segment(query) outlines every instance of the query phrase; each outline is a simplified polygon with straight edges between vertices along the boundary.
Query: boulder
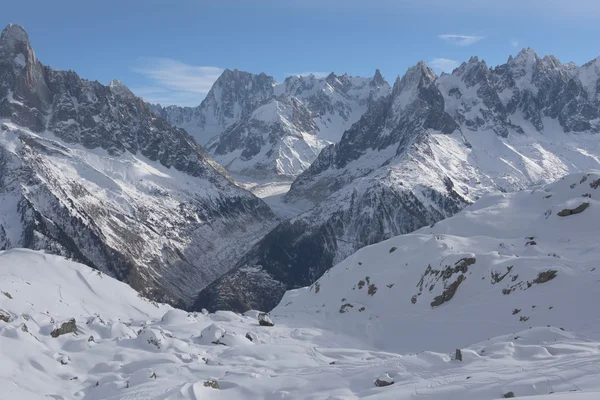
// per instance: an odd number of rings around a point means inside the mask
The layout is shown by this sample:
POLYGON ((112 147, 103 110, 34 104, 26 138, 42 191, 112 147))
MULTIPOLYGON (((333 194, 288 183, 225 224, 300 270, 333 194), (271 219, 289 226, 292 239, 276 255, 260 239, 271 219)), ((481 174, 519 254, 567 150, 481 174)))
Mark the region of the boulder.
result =
POLYGON ((394 380, 390 377, 388 373, 384 373, 377 378, 375 382, 375 386, 380 387, 390 386, 390 385, 394 384, 394 380))
POLYGON ((270 327, 274 326, 274 322, 272 321, 267 313, 260 313, 258 316, 259 325, 262 326, 266 326, 270 327))
POLYGON ((77 333, 77 329, 76 320, 72 317, 70 320, 61 324, 59 328, 52 330, 51 335, 53 338, 57 338, 59 336, 70 333, 77 333))

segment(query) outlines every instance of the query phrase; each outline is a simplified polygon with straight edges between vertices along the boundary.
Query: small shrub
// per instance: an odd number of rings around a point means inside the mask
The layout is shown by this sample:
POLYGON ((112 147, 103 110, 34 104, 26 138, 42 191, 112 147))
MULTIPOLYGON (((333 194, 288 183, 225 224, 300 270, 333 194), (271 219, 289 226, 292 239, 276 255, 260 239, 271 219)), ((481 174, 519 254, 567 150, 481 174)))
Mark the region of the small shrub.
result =
POLYGON ((358 283, 358 288, 361 289, 365 286, 365 282, 364 280, 360 280, 358 283))
POLYGON ((530 317, 526 316, 521 316, 519 320, 522 322, 524 322, 528 321, 530 317))
POLYGON ((385 285, 389 288, 392 288, 394 285, 394 283, 389 284, 385 285))
POLYGON ((412 304, 416 304, 417 300, 417 295, 413 295, 411 298, 411 302, 412 304))
POLYGON ((517 314, 522 310, 520 309, 515 308, 512 313, 512 315, 515 315, 517 314))
POLYGON ((12 299, 13 299, 13 298, 10 293, 6 292, 2 292, 7 298, 12 299))
POLYGON ((514 392, 511 391, 506 393, 503 396, 503 398, 514 398, 515 396, 514 392))
POLYGON ((315 286, 315 293, 319 293, 320 291, 320 286, 319 282, 316 282, 314 286, 315 286))
POLYGON ((389 253, 392 253, 397 250, 397 247, 392 247, 391 249, 390 247, 389 253))

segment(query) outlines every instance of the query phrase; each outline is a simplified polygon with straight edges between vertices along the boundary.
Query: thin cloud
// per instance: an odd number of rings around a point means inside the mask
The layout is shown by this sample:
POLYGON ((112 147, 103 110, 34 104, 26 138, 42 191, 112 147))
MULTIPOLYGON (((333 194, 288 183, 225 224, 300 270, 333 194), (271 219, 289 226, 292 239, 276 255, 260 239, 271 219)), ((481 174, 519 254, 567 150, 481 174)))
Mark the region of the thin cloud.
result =
POLYGON ((152 103, 159 103, 163 105, 171 105, 198 106, 223 71, 221 68, 209 66, 194 66, 176 60, 165 58, 140 58, 132 70, 146 77, 149 85, 132 89, 132 91, 152 103))
POLYGON ((511 46, 515 48, 517 48, 519 46, 519 42, 517 40, 513 40, 512 42, 511 40, 511 46))
POLYGON ((484 39, 484 36, 461 35, 453 34, 442 34, 437 37, 443 40, 454 45, 461 46, 469 46, 474 44, 484 39))
POLYGON ((438 74, 442 72, 450 73, 461 64, 458 61, 450 59, 442 58, 435 58, 428 63, 434 71, 438 74))
POLYGON ((313 75, 317 78, 321 78, 325 77, 329 75, 329 73, 325 72, 303 72, 299 73, 289 73, 285 75, 288 76, 308 76, 313 75))

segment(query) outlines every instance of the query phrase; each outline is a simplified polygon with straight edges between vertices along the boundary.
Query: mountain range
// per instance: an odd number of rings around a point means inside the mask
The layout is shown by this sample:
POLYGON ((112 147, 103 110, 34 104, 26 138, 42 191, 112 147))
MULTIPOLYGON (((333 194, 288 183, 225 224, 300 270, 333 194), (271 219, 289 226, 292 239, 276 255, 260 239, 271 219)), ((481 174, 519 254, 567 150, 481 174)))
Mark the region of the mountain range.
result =
POLYGON ((9 24, 0 37, 0 250, 23 247, 71 257, 132 285, 146 297, 193 309, 268 310, 276 306, 286 291, 312 284, 328 270, 360 248, 434 224, 453 215, 492 191, 515 192, 558 179, 571 173, 600 167, 600 58, 579 66, 525 49, 502 65, 491 67, 475 56, 449 74, 436 75, 423 61, 412 67, 390 87, 378 70, 371 79, 331 74, 325 78, 295 75, 278 84, 271 76, 226 69, 198 108, 152 105, 132 93, 123 83, 115 80, 107 86, 80 78, 75 72, 53 70, 38 61, 23 27, 9 24), (294 180, 281 205, 294 212, 276 214, 265 202, 235 184, 233 177, 253 181, 294 180), (282 215, 300 214, 284 221, 282 215))
POLYGON ((351 77, 346 74, 338 76, 332 73, 325 78, 318 79, 313 75, 288 77, 282 84, 277 84, 273 78, 263 73, 258 75, 236 70, 225 70, 199 106, 194 108, 186 107, 151 105, 155 113, 174 125, 186 129, 201 144, 205 146, 213 158, 233 174, 252 179, 292 179, 308 168, 324 147, 339 140, 343 132, 359 119, 373 101, 388 94, 391 88, 377 69, 373 78, 351 77))
POLYGON ((411 67, 403 77, 396 80, 390 94, 372 102, 362 117, 345 132, 339 142, 325 148, 307 170, 295 179, 285 199, 289 203, 310 203, 314 207, 296 217, 281 223, 252 248, 232 270, 202 291, 194 307, 211 309, 270 309, 276 305, 285 291, 311 284, 330 268, 360 248, 437 222, 452 215, 490 191, 520 191, 536 184, 548 183, 572 172, 600 168, 600 78, 600 57, 580 67, 571 63, 562 64, 552 56, 540 58, 532 49, 525 49, 505 64, 491 68, 475 56, 450 73, 438 77, 423 61, 411 67))

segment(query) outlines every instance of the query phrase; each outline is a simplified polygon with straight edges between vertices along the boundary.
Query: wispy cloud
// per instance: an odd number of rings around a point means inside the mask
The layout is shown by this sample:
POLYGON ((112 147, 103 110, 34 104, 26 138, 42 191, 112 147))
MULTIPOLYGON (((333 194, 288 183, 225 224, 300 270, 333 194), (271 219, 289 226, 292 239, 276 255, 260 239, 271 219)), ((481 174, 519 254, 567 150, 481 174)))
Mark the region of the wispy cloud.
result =
POLYGON ((484 39, 484 36, 463 35, 453 34, 442 34, 437 36, 443 40, 454 45, 461 46, 469 46, 474 44, 484 39))
POLYGON ((450 59, 442 58, 435 58, 428 63, 434 71, 438 74, 442 72, 450 73, 461 64, 458 61, 450 59))
POLYGON ((209 66, 194 66, 176 60, 165 58, 140 58, 137 63, 131 70, 145 76, 148 81, 148 85, 131 89, 137 95, 152 103, 159 103, 163 105, 169 105, 174 104, 186 106, 198 106, 223 71, 221 68, 209 66))
POLYGON ((288 76, 308 76, 313 75, 317 78, 321 78, 325 77, 329 75, 329 73, 325 72, 303 72, 299 73, 289 73, 285 75, 288 76))
POLYGON ((519 45, 519 41, 515 40, 512 40, 511 42, 511 46, 515 48, 517 48, 519 45))

